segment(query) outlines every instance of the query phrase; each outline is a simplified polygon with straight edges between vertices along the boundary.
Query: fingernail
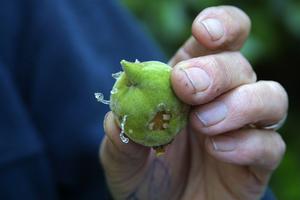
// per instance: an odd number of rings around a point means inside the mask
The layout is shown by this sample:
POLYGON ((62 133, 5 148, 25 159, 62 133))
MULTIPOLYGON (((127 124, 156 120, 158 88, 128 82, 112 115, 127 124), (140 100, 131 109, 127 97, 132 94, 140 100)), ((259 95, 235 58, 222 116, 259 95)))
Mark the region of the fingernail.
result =
POLYGON ((214 125, 220 122, 225 119, 228 111, 227 106, 223 103, 219 101, 220 102, 215 102, 203 107, 197 112, 197 116, 198 118, 202 123, 206 127, 214 125))
POLYGON ((222 38, 224 34, 224 30, 223 26, 220 21, 216 19, 209 18, 202 21, 201 22, 204 26, 210 36, 212 40, 213 41, 214 41, 218 40, 222 38))
POLYGON ((214 137, 211 137, 210 139, 213 146, 213 149, 216 151, 226 152, 235 150, 237 146, 237 142, 235 138, 228 136, 218 136, 214 137))
POLYGON ((205 90, 209 87, 211 80, 210 82, 210 78, 207 73, 203 70, 199 68, 194 67, 190 68, 182 69, 186 76, 189 81, 194 89, 195 94, 196 93, 201 92, 205 90))

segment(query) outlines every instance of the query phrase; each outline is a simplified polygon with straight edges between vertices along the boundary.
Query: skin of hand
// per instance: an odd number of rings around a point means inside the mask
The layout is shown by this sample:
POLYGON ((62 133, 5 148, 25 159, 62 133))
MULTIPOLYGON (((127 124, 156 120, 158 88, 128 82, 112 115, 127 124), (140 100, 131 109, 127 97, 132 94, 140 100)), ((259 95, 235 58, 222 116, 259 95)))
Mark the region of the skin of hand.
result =
POLYGON ((119 136, 120 130, 115 123, 111 112, 107 113, 104 122, 104 127, 106 134, 100 149, 100 158, 105 174, 109 188, 114 199, 195 199, 199 200, 222 199, 238 199, 247 200, 260 199, 264 193, 271 175, 280 162, 285 151, 285 144, 280 135, 275 131, 256 127, 262 127, 277 123, 286 116, 288 107, 288 98, 284 89, 279 83, 272 81, 256 81, 256 75, 251 66, 239 51, 247 37, 250 29, 251 23, 246 14, 237 8, 230 6, 221 6, 204 9, 195 19, 192 26, 192 35, 168 63, 173 67, 171 79, 174 91, 181 100, 191 105, 188 125, 166 149, 166 153, 157 158, 153 150, 137 144, 131 141, 127 144, 121 142, 119 136), (257 126, 248 126, 252 124, 257 126))

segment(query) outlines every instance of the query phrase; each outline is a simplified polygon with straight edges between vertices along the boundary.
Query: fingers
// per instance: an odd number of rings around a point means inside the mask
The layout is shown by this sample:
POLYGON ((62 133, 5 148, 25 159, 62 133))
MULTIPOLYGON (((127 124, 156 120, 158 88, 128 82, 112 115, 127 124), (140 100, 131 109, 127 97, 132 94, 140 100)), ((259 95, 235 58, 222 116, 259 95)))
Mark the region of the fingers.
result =
POLYGON ((279 134, 275 132, 269 130, 247 129, 244 129, 236 131, 217 136, 207 137, 205 142, 207 151, 214 157, 219 160, 224 162, 242 165, 252 166, 257 168, 261 168, 272 171, 277 167, 281 160, 284 154, 285 150, 285 144, 283 140, 279 134))
POLYGON ((202 44, 207 48, 213 50, 217 48, 226 48, 230 50, 237 50, 242 46, 248 35, 251 25, 249 17, 245 13, 239 9, 235 7, 231 6, 222 6, 218 7, 214 7, 206 9, 194 20, 192 27, 192 31, 195 38, 202 44))
POLYGON ((205 56, 180 62, 173 68, 171 79, 173 88, 176 94, 180 99, 188 104, 195 105, 203 104, 213 99, 221 94, 242 84, 252 83, 256 81, 256 76, 247 60, 238 52, 225 52, 218 54, 205 56))
POLYGON ((232 6, 220 6, 216 7, 211 7, 204 10, 197 16, 192 25, 192 36, 178 51, 173 58, 169 62, 170 65, 174 65, 180 61, 192 58, 222 51, 227 50, 239 50, 242 46, 246 39, 249 33, 251 25, 250 19, 244 12, 237 8, 232 6))
POLYGON ((215 100, 207 104, 196 107, 191 111, 190 120, 191 126, 196 130, 204 134, 213 135, 241 128, 249 124, 255 124, 261 127, 276 123, 286 116, 288 105, 288 98, 286 93, 282 86, 276 82, 270 81, 261 81, 251 84, 243 85, 221 96, 215 100))
POLYGON ((104 122, 104 127, 106 135, 102 142, 100 152, 100 158, 106 174, 110 174, 110 178, 121 178, 128 177, 128 174, 135 172, 137 168, 141 167, 146 160, 150 149, 143 146, 135 143, 131 141, 127 144, 122 142, 119 136, 120 130, 116 124, 114 118, 113 113, 109 111, 106 115, 104 122))

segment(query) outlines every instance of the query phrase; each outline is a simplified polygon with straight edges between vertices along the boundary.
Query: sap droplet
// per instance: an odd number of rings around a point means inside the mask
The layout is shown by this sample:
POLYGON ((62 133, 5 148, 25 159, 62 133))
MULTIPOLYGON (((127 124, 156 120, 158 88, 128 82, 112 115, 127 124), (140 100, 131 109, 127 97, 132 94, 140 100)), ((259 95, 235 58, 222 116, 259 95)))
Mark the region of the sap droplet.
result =
POLYGON ((120 138, 122 142, 126 144, 129 143, 129 139, 127 137, 126 138, 124 134, 120 133, 120 138))
POLYGON ((121 125, 121 129, 120 138, 122 142, 127 144, 129 141, 130 140, 126 137, 125 137, 124 133, 125 135, 125 125, 127 117, 127 115, 125 115, 122 120, 121 124, 119 125, 121 125))
POLYGON ((94 94, 96 99, 97 99, 97 101, 102 103, 105 104, 109 105, 110 103, 110 101, 109 100, 105 100, 104 97, 105 96, 101 93, 96 93, 94 94))
POLYGON ((135 63, 139 63, 141 62, 137 59, 135 59, 135 63))
POLYGON ((117 79, 121 76, 122 72, 121 70, 120 72, 114 73, 112 75, 113 78, 116 79, 117 79))

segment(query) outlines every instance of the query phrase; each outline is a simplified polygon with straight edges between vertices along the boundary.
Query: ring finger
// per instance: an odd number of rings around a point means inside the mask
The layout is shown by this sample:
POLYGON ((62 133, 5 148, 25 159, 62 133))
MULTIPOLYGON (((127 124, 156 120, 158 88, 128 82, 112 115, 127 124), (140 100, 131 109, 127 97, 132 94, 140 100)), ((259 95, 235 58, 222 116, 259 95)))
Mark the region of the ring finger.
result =
POLYGON ((215 135, 221 133, 238 129, 250 124, 254 124, 258 127, 268 126, 278 122, 286 116, 288 105, 288 98, 286 93, 282 86, 278 83, 273 81, 260 81, 255 83, 243 85, 219 97, 210 103, 200 106, 194 107, 191 113, 190 122, 194 129, 202 133, 210 135, 215 135))

